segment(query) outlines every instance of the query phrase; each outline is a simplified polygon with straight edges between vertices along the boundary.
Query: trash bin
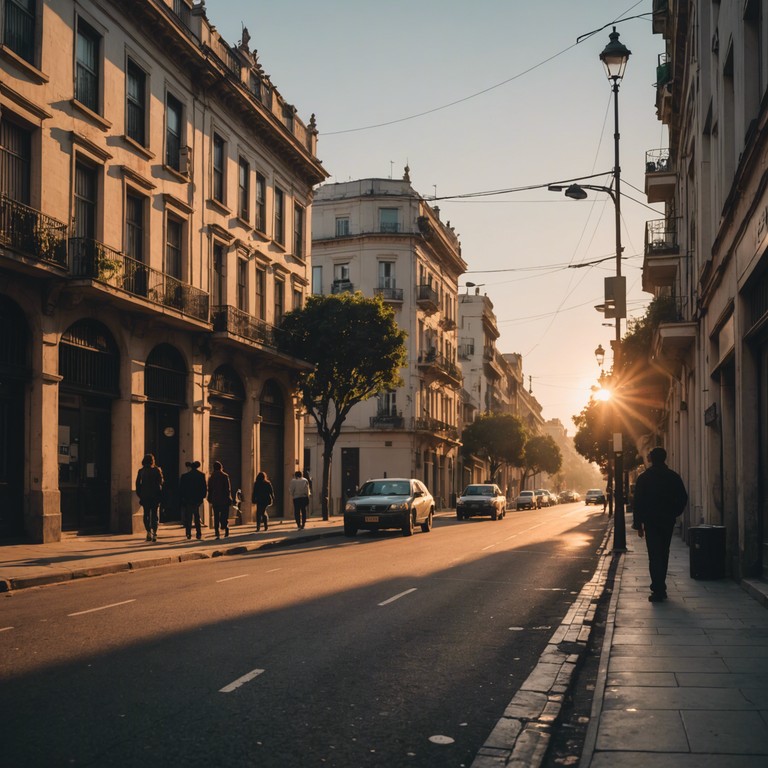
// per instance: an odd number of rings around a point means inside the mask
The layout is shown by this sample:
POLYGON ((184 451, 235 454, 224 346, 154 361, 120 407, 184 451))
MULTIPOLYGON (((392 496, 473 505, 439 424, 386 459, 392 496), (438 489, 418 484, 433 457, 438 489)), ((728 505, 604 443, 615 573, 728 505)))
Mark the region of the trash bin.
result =
POLYGON ((717 525, 702 525, 689 528, 690 560, 690 578, 703 580, 720 579, 725 577, 726 527, 717 525))

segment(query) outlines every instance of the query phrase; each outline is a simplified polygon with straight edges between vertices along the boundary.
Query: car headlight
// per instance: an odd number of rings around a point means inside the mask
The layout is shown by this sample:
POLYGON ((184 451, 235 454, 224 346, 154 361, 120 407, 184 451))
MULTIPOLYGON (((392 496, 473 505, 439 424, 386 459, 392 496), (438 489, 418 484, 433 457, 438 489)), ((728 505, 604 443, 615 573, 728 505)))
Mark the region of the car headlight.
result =
POLYGON ((347 502, 345 506, 345 511, 348 512, 352 512, 356 511, 356 504, 355 504, 351 502, 347 502))
POLYGON ((398 511, 409 511, 409 501, 403 501, 401 502, 396 502, 390 505, 388 509, 393 512, 398 511))

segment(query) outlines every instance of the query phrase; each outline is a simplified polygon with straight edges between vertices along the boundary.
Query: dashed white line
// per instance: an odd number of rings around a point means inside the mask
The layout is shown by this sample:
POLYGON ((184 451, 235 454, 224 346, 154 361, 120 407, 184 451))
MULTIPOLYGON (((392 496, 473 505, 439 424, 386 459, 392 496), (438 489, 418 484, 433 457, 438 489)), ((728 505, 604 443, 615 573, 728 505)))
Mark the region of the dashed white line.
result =
POLYGON ((81 611, 68 614, 70 617, 82 615, 107 609, 135 602, 135 599, 132 599, 124 601, 81 611))
POLYGON ((271 573, 276 572, 281 570, 281 568, 275 568, 273 569, 267 570, 266 573, 271 573))
POLYGON ((378 603, 378 606, 383 606, 391 603, 411 593, 416 591, 416 588, 411 588, 388 599, 382 602, 378 603))
POLYGON ((0 628, 0 632, 8 631, 14 629, 14 627, 12 626, 6 626, 8 627, 4 627, 0 628))
POLYGON ((262 674, 266 670, 262 669, 255 669, 250 672, 242 676, 219 690, 222 693, 229 693, 235 690, 244 684, 252 680, 262 674))
POLYGON ((250 575, 248 574, 242 574, 244 575, 240 575, 217 580, 216 583, 221 583, 233 580, 244 578, 250 575))

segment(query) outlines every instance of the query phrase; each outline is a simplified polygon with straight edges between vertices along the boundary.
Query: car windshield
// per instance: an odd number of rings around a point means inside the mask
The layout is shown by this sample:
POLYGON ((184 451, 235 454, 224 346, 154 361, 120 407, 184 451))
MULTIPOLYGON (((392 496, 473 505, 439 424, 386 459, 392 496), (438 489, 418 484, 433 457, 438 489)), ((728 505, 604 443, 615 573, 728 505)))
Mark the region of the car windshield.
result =
POLYGON ((409 496, 411 492, 410 484, 407 480, 399 481, 378 480, 374 481, 369 481, 363 484, 359 491, 358 496, 409 496))
POLYGON ((467 496, 493 496, 494 494, 493 488, 490 486, 468 486, 465 490, 462 495, 467 496))
POLYGON ((533 491, 527 491, 523 490, 525 491, 521 491, 520 495, 523 496, 531 496, 533 495, 533 491))

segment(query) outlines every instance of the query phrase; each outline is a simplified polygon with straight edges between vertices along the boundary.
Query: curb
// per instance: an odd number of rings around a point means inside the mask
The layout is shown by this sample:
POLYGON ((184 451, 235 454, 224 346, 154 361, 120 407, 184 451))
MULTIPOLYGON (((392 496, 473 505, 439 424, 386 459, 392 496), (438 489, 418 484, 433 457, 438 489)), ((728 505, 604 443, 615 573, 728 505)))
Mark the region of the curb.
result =
POLYGON ((599 549, 599 562, 591 578, 583 587, 550 639, 537 664, 511 701, 472 763, 470 768, 501 768, 505 766, 516 765, 532 768, 542 765, 548 749, 553 726, 557 719, 579 663, 584 656, 591 633, 597 602, 605 591, 613 555, 607 544, 614 528, 609 522, 599 549))

